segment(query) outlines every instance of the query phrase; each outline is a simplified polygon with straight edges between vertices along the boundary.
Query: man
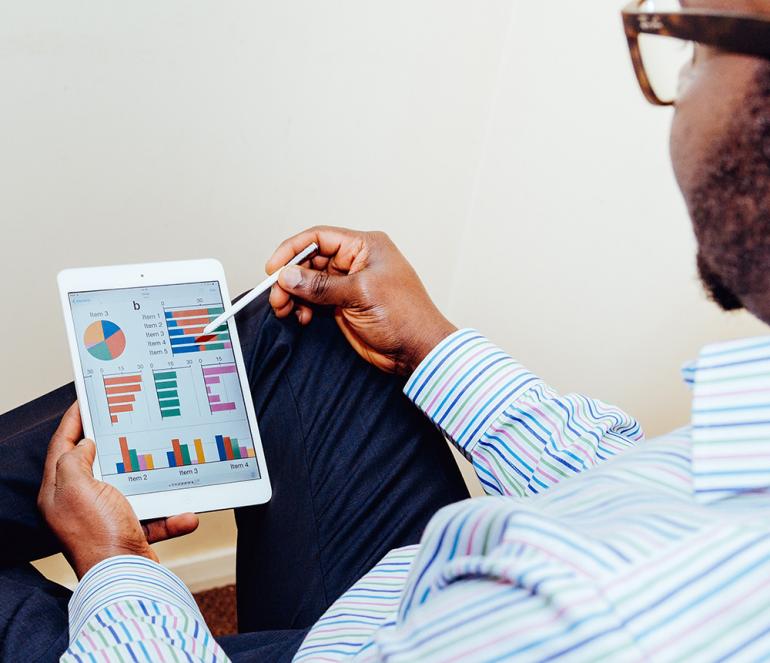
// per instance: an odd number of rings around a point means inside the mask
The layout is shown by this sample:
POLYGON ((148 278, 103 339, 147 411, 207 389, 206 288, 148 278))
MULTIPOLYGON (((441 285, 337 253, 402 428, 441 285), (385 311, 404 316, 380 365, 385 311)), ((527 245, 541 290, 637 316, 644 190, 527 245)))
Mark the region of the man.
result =
MULTIPOLYGON (((63 660, 223 660, 223 649, 232 659, 295 660, 552 660, 700 660, 765 658, 770 652, 770 337, 710 346, 685 373, 694 386, 693 426, 643 444, 638 423, 618 409, 581 395, 559 395, 475 331, 455 329, 433 305, 413 270, 385 235, 316 227, 282 243, 267 265, 271 272, 312 240, 322 249, 309 266, 285 270, 269 301, 251 308, 243 321, 244 351, 275 490, 271 504, 237 511, 239 635, 214 642, 184 585, 157 563, 148 542, 189 532, 198 524, 191 513, 140 526, 122 495, 92 478, 93 442, 81 440, 77 406, 69 407, 50 443, 39 495, 40 510, 81 580, 73 597, 32 572, 24 561, 57 549, 56 541, 39 521, 34 505, 48 435, 73 395, 64 388, 2 417, 0 516, 8 541, 1 554, 0 601, 4 660, 56 658, 66 648, 63 660), (472 463, 489 497, 463 501, 464 489, 436 427, 440 428, 472 463)), ((649 100, 663 103, 636 48, 638 30, 696 39, 696 57, 683 75, 672 133, 672 156, 699 242, 698 262, 705 286, 724 308, 744 307, 770 323, 770 51, 770 0, 697 0, 685 5, 696 12, 666 15, 628 10, 626 28, 640 81, 649 100), (718 15, 728 5, 755 18, 718 15)))

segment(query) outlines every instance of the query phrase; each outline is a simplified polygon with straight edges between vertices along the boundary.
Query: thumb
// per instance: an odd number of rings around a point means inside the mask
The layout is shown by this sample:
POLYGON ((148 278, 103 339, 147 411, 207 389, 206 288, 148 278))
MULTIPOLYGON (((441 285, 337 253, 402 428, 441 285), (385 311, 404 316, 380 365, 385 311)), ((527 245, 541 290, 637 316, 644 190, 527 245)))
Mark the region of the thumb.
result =
POLYGON ((92 467, 96 451, 94 442, 88 439, 83 439, 71 450, 62 455, 58 460, 56 464, 56 485, 79 485, 84 479, 89 480, 93 480, 93 471, 92 467))
POLYGON ((308 302, 323 305, 349 307, 354 298, 353 294, 357 276, 341 275, 334 275, 324 271, 320 271, 294 266, 288 266, 283 269, 279 275, 278 284, 287 292, 308 302))
POLYGON ((77 460, 82 467, 87 470, 90 475, 93 475, 92 466, 95 459, 96 450, 95 443, 89 439, 83 439, 67 454, 77 460))

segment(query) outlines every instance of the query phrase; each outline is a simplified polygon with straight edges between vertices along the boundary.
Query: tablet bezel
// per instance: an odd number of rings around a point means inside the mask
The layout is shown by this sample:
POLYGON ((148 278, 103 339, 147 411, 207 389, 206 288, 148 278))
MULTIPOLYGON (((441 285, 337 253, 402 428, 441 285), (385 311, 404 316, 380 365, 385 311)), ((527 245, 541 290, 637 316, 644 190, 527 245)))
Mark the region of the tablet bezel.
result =
MULTIPOLYGON (((69 269, 63 270, 57 277, 77 395, 80 405, 84 436, 93 439, 94 433, 91 424, 91 413, 86 391, 69 295, 77 292, 171 285, 212 281, 217 281, 225 306, 230 302, 224 271, 220 262, 214 259, 195 260, 69 269)), ((252 430, 256 458, 260 469, 260 478, 215 485, 156 492, 126 496, 140 521, 188 512, 204 512, 265 503, 271 499, 271 487, 252 399, 247 390, 248 381, 235 322, 232 317, 227 324, 232 343, 232 348, 242 388, 248 422, 252 430)), ((99 463, 94 461, 94 478, 101 479, 99 463)))

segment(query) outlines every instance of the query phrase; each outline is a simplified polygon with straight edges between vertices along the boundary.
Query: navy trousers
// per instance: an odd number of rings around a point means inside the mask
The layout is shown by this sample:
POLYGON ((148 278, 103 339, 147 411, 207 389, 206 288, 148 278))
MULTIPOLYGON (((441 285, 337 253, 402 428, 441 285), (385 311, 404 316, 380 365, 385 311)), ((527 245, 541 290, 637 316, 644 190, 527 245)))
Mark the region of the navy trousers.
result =
MULTIPOLYGON (((439 431, 402 395, 403 380, 377 371, 357 356, 347 344, 328 311, 318 310, 310 326, 303 328, 292 320, 277 321, 263 297, 239 315, 238 326, 273 490, 273 499, 266 505, 238 509, 237 589, 239 633, 219 640, 233 660, 290 661, 308 630, 325 609, 392 548, 416 543, 429 519, 440 507, 468 497, 462 478, 439 431)), ((44 578, 27 562, 59 551, 59 546, 38 513, 36 503, 46 448, 63 412, 76 398, 71 383, 0 417, 0 650, 0 660, 56 660, 67 646, 67 590, 44 578)))

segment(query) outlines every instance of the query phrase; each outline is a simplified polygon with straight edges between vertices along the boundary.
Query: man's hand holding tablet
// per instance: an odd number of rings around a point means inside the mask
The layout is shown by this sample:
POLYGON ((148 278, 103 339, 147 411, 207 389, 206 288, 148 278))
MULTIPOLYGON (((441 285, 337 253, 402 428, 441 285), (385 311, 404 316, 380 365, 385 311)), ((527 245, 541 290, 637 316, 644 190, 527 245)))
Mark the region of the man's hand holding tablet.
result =
POLYGON ((101 561, 117 555, 137 555, 156 561, 157 557, 149 544, 190 533, 198 527, 197 515, 187 513, 140 524, 125 496, 115 487, 94 478, 92 468, 96 452, 95 444, 90 440, 83 439, 79 408, 76 402, 67 411, 50 443, 45 464, 43 480, 38 499, 38 505, 48 525, 62 543, 65 555, 79 578, 101 561))

